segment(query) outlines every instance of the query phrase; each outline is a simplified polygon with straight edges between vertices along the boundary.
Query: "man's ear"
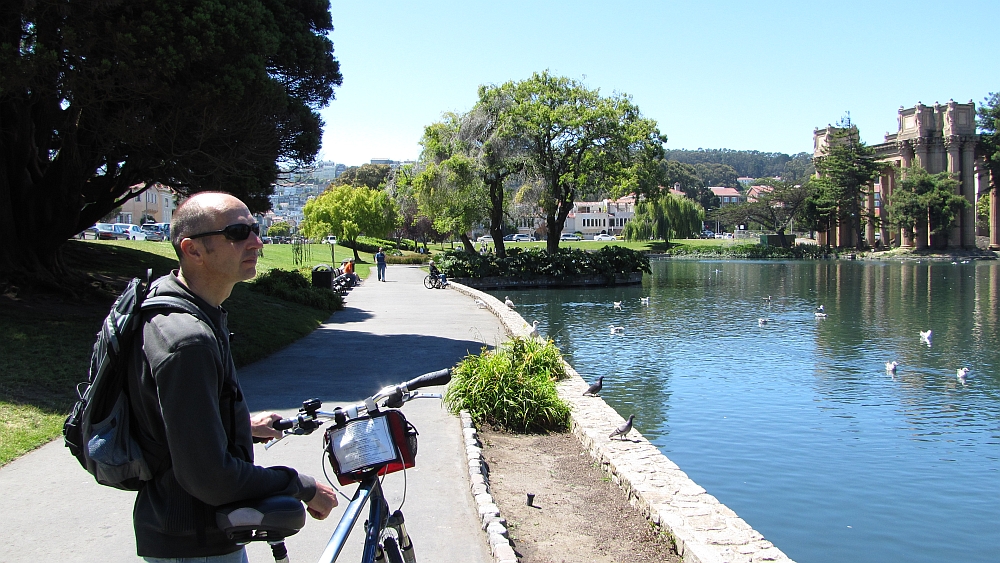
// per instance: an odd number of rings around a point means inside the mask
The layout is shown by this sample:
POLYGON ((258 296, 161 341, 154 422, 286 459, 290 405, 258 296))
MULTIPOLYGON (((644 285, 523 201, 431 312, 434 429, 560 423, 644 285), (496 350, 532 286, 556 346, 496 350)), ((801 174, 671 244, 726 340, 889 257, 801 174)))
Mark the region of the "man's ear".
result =
POLYGON ((185 258, 195 264, 201 264, 204 260, 205 254, 205 250, 204 246, 189 238, 184 238, 179 244, 182 253, 185 258))

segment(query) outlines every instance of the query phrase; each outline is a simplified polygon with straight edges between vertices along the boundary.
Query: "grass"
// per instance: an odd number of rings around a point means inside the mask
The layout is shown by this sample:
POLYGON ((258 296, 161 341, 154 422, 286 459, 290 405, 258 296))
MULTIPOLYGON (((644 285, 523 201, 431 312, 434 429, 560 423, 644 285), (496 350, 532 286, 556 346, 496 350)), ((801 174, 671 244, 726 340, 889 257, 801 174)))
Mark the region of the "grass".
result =
POLYGON ((485 349, 478 355, 469 355, 456 366, 444 402, 453 413, 466 409, 477 425, 486 424, 501 430, 515 432, 563 431, 568 427, 569 407, 558 395, 555 386, 557 380, 565 378, 565 371, 559 351, 551 340, 543 343, 535 339, 515 338, 490 351, 485 349))
MULTIPOLYGON (((69 241, 64 253, 67 266, 105 281, 114 291, 101 297, 74 299, 58 296, 26 296, 18 300, 0 297, 0 378, 0 466, 60 435, 62 422, 76 398, 75 385, 86 379, 91 352, 96 333, 114 298, 130 277, 144 276, 146 268, 152 268, 154 277, 167 273, 178 265, 169 243, 137 241, 69 241)), ((329 317, 327 312, 252 292, 240 282, 224 305, 229 312, 229 329, 237 335, 232 344, 234 360, 239 367, 256 361, 308 334, 329 317)), ((293 269, 291 245, 266 245, 259 272, 274 268, 293 269)), ((321 262, 318 257, 329 257, 328 245, 313 245, 313 260, 306 262, 305 270, 321 262)), ((368 272, 367 264, 358 264, 356 271, 364 277, 368 272)), ((348 252, 338 246, 338 258, 348 256, 348 252)))

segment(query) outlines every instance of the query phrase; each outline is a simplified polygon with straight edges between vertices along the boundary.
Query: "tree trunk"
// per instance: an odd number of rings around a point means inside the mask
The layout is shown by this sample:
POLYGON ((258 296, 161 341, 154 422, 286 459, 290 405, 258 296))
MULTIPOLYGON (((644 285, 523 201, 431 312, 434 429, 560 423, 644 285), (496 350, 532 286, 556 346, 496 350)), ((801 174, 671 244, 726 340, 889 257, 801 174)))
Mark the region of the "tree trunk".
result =
POLYGON ((469 253, 475 254, 476 252, 475 248, 472 242, 466 233, 461 233, 460 238, 463 244, 465 251, 469 253))
POLYGON ((789 248, 790 246, 788 242, 783 229, 776 229, 776 232, 779 238, 780 243, 782 248, 789 248))
POLYGON ((503 202, 504 198, 503 185, 503 177, 493 178, 488 181, 490 206, 490 233, 494 240, 495 251, 497 258, 506 258, 505 246, 503 238, 503 202))

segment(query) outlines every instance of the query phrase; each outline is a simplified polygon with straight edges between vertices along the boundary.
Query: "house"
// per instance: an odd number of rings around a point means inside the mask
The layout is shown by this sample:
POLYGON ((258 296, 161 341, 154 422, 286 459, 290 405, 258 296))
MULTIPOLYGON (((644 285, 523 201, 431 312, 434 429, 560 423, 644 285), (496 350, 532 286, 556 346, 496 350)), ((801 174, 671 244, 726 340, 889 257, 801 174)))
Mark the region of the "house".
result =
MULTIPOLYGON (((147 222, 164 223, 171 223, 172 213, 176 206, 177 195, 168 187, 158 183, 152 185, 145 191, 128 199, 122 205, 116 221, 120 223, 142 224, 147 222), (144 222, 143 218, 148 218, 144 222)), ((134 191, 141 190, 143 183, 132 187, 134 191)))
POLYGON ((762 194, 772 192, 773 188, 772 186, 760 185, 750 186, 746 193, 745 200, 748 202, 755 202, 762 194))
POLYGON ((726 187, 709 187, 707 188, 720 198, 721 207, 725 207, 727 205, 736 204, 745 201, 744 196, 739 191, 734 188, 726 187))
POLYGON ((592 202, 577 202, 567 217, 563 232, 581 232, 585 238, 592 238, 595 234, 605 233, 615 235, 621 234, 625 224, 634 216, 635 210, 636 197, 632 195, 616 199, 608 199, 592 202))

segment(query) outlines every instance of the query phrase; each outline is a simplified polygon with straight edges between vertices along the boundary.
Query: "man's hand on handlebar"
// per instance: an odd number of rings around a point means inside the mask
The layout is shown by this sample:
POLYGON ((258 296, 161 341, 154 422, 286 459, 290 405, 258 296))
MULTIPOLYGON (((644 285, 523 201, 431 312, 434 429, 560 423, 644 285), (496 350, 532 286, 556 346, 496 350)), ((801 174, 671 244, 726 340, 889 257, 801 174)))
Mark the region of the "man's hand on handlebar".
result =
POLYGON ((277 439, 282 437, 282 432, 276 429, 272 426, 274 422, 281 420, 281 416, 272 412, 262 412, 251 416, 251 433, 254 438, 259 438, 265 441, 272 439, 277 439))
POLYGON ((338 504, 335 491, 329 486, 318 481, 316 483, 316 494, 310 501, 306 502, 307 509, 309 513, 314 519, 321 520, 325 519, 338 504))

